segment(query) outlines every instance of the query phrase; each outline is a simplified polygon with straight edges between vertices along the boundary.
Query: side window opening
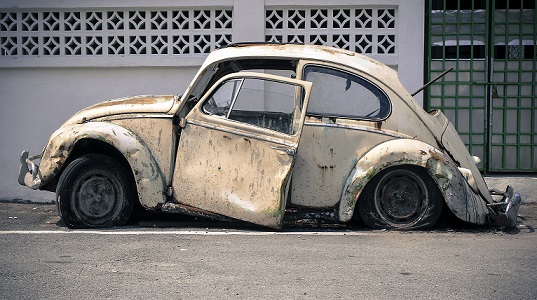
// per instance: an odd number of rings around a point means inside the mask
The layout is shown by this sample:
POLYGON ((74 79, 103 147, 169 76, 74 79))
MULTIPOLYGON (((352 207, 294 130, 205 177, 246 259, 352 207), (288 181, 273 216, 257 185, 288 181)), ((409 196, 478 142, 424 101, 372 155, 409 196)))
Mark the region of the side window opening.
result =
POLYGON ((240 78, 229 80, 221 84, 206 101, 201 108, 205 113, 240 122, 288 134, 294 134, 296 130, 295 125, 295 99, 297 94, 303 95, 303 92, 297 93, 297 86, 291 84, 257 78, 240 78))
POLYGON ((204 104, 203 109, 206 113, 213 115, 220 116, 226 116, 233 101, 237 97, 240 86, 242 84, 242 80, 237 79, 235 80, 231 80, 220 86, 220 87, 217 91, 213 93, 206 103, 204 104))
POLYGON ((254 72, 277 75, 290 78, 296 78, 296 73, 297 59, 273 59, 269 58, 265 59, 256 58, 254 59, 239 59, 220 62, 213 65, 207 69, 207 70, 197 83, 189 96, 193 101, 197 102, 207 90, 221 78, 229 74, 239 72, 254 72))
POLYGON ((328 117, 338 117, 362 119, 375 120, 380 120, 386 118, 390 112, 390 104, 388 98, 385 93, 376 86, 363 78, 338 70, 330 68, 317 66, 307 66, 304 70, 304 80, 309 81, 313 83, 310 100, 307 111, 307 115, 312 115, 328 117))

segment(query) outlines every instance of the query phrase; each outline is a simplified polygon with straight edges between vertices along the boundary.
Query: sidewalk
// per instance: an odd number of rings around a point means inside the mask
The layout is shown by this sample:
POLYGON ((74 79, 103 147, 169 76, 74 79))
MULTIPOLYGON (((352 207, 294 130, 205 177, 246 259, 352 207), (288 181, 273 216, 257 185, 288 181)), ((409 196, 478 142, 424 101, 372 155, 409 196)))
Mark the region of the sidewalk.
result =
POLYGON ((496 176, 489 176, 484 178, 486 182, 489 189, 495 189, 499 190, 504 191, 507 185, 511 185, 514 189, 516 193, 517 192, 521 195, 523 204, 528 203, 532 203, 537 204, 537 178, 533 177, 526 177, 522 176, 518 177, 496 176))

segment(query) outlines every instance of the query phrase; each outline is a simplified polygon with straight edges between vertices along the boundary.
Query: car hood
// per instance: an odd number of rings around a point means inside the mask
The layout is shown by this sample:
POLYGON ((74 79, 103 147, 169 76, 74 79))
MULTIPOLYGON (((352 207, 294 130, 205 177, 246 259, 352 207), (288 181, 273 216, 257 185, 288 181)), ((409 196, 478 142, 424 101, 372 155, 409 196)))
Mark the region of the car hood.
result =
POLYGON ((146 113, 150 114, 155 113, 165 113, 169 112, 178 96, 168 95, 162 95, 160 96, 139 96, 110 100, 90 106, 78 112, 69 119, 65 124, 72 124, 83 123, 98 118, 116 115, 129 114, 135 114, 146 113))
POLYGON ((492 199, 489 190, 478 168, 477 168, 475 160, 469 152, 457 131, 444 114, 438 110, 429 113, 429 117, 426 122, 429 129, 438 142, 452 159, 456 162, 459 167, 469 170, 472 173, 474 182, 470 185, 476 188, 475 192, 479 193, 484 199, 491 203, 492 199))

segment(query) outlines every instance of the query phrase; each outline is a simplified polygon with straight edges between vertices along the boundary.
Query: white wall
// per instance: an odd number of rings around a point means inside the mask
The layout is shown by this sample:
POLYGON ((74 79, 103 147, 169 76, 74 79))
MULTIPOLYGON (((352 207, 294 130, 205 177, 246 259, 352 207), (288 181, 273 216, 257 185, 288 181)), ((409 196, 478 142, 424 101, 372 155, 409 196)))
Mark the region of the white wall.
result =
MULTIPOLYGON (((33 191, 17 183, 20 153, 25 149, 30 150, 30 154, 38 154, 45 145, 51 133, 76 111, 94 103, 114 98, 144 94, 182 94, 206 55, 221 42, 264 41, 267 34, 279 34, 279 29, 265 29, 265 11, 277 9, 286 11, 327 9, 331 12, 340 9, 393 9, 395 13, 395 27, 390 29, 357 29, 352 27, 321 30, 292 28, 286 29, 290 35, 326 34, 362 32, 366 34, 389 34, 395 36, 395 51, 391 53, 373 53, 369 55, 398 69, 403 84, 412 92, 422 85, 423 71, 423 48, 424 0, 353 1, 349 0, 303 1, 299 4, 281 0, 225 0, 173 1, 165 0, 145 1, 137 0, 115 1, 94 0, 80 1, 52 1, 11 0, 0 2, 0 146, 0 199, 18 199, 38 201, 51 201, 54 197, 52 193, 33 191), (105 16, 110 10, 126 13, 123 30, 86 30, 90 16, 105 16), (190 37, 189 53, 173 54, 172 36, 182 35, 190 37), (233 23, 229 27, 219 26, 212 20, 208 29, 195 28, 195 22, 202 20, 207 9, 210 17, 217 17, 222 23, 231 18, 233 23), (189 29, 172 29, 172 16, 175 11, 189 12, 189 29), (126 36, 126 53, 109 55, 105 50, 117 36, 126 36), (129 11, 146 12, 145 29, 129 28, 129 11), (155 44, 150 41, 154 35, 167 36, 169 44, 159 49, 168 53, 151 53, 155 44), (91 55, 89 39, 101 36, 103 54, 91 55), (45 30, 45 25, 54 25, 54 20, 43 20, 49 12, 58 12, 59 30, 45 30), (131 36, 146 38, 147 45, 137 46, 127 40, 131 36), (151 18, 151 12, 158 12, 170 18, 161 22, 156 18, 151 18), (44 43, 51 37, 58 37, 56 46, 44 43), (55 55, 45 55, 46 51, 53 50, 57 46, 59 50, 55 55), (69 55, 68 51, 81 49, 79 55, 69 55), (155 29, 151 28, 153 20, 161 27, 155 29), (147 50, 145 54, 133 53, 143 48, 147 50), (206 42, 200 40, 200 36, 207 38, 206 42), (232 16, 226 16, 232 10, 232 16)), ((91 22, 106 25, 107 19, 91 22)))
POLYGON ((53 199, 53 194, 44 192, 33 192, 29 189, 18 184, 17 179, 20 153, 25 149, 30 150, 31 156, 40 153, 52 133, 72 114, 89 105, 109 99, 132 95, 151 94, 182 94, 198 68, 185 68, 155 67, 151 68, 134 67, 130 68, 44 68, 0 69, 0 138, 2 151, 0 155, 0 199, 17 199, 48 200, 53 199))

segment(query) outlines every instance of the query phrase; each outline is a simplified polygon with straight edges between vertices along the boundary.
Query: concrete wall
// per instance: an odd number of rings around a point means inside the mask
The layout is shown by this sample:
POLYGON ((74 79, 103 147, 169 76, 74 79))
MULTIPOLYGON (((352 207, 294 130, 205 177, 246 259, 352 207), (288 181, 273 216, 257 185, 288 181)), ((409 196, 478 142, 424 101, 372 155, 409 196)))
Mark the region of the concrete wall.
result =
POLYGON ((0 155, 0 199, 7 198, 52 200, 53 194, 45 192, 35 192, 17 183, 19 157, 22 150, 29 149, 31 156, 40 153, 46 144, 49 137, 66 119, 79 110, 92 104, 109 99, 132 95, 151 94, 181 94, 197 70, 197 68, 148 67, 134 67, 130 68, 42 68, 0 69, 0 89, 1 93, 0 112, 0 140, 2 151, 0 155))
MULTIPOLYGON (((144 94, 182 94, 207 53, 224 42, 265 41, 268 34, 277 34, 280 29, 265 28, 266 10, 279 10, 286 11, 327 9, 330 13, 345 9, 371 9, 375 12, 388 9, 395 11, 393 28, 385 29, 374 28, 364 29, 366 34, 394 35, 394 51, 390 54, 376 49, 369 55, 397 69, 404 85, 412 92, 422 85, 423 71, 423 37, 424 0, 403 1, 397 0, 374 1, 370 0, 354 1, 349 0, 307 1, 290 5, 288 0, 218 0, 180 1, 156 0, 151 2, 138 0, 116 1, 93 0, 83 1, 49 1, 11 0, 0 2, 0 150, 0 199, 17 199, 37 201, 51 201, 55 196, 51 193, 33 191, 17 183, 20 153, 27 148, 31 155, 40 153, 52 132, 75 112, 89 105, 109 99, 144 94), (172 20, 164 20, 169 26, 151 25, 161 20, 151 12, 170 17, 177 11, 188 12, 190 28, 178 30, 172 28, 172 20), (120 30, 106 30, 108 12, 121 12, 125 13, 124 28, 120 30), (190 37, 189 51, 177 53, 171 40, 176 33, 190 37), (218 26, 212 21, 208 29, 194 28, 204 13, 225 23, 227 19, 232 19, 231 25, 218 26), (141 29, 131 25, 129 15, 132 11, 142 13, 147 12, 146 27, 141 29), (117 41, 117 36, 125 36, 125 53, 107 52, 113 41, 117 41), (156 50, 151 40, 154 35, 166 36, 170 44, 156 50), (133 36, 145 38, 148 45, 137 46, 127 40, 133 36), (102 30, 92 30, 89 26, 104 25, 102 30), (96 48, 104 51, 98 55, 92 54, 96 48), (47 26, 59 24, 57 31, 47 26), (58 37, 49 43, 50 37, 58 37), (103 42, 95 44, 91 40, 103 42), (232 10, 232 16, 226 15, 232 10)), ((361 31, 353 27, 322 30, 288 28, 290 34, 325 34, 361 31)))

